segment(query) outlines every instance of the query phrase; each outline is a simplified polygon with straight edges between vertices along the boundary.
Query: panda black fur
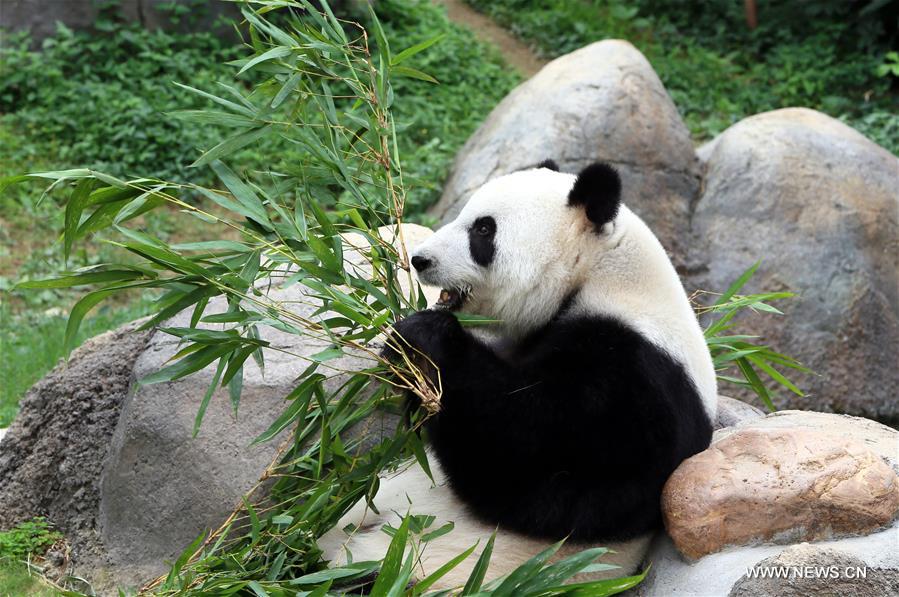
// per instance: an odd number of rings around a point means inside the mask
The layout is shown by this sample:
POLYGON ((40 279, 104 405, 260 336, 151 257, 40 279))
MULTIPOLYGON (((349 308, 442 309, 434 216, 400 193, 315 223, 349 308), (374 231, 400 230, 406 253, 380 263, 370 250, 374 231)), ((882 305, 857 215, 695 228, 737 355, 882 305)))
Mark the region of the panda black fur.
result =
MULTIPOLYGON (((438 462, 438 486, 427 494, 409 483, 422 483, 421 474, 409 473, 391 489, 398 504, 427 515, 436 507, 444 519, 471 517, 461 532, 480 533, 494 527, 535 540, 554 541, 567 536, 575 543, 600 544, 643 537, 659 526, 661 488, 679 462, 709 446, 716 407, 715 374, 700 329, 676 273, 658 241, 641 220, 621 204, 621 182, 615 170, 604 164, 589 165, 577 177, 559 172, 549 160, 532 169, 500 177, 477 191, 456 219, 415 249, 412 262, 422 283, 445 287, 457 307, 502 321, 488 335, 467 332, 449 310, 434 309, 420 312, 396 324, 396 335, 436 364, 442 391, 440 412, 426 422, 432 452, 438 462)), ((374 555, 371 532, 345 541, 357 561, 360 547, 366 557, 374 555)))

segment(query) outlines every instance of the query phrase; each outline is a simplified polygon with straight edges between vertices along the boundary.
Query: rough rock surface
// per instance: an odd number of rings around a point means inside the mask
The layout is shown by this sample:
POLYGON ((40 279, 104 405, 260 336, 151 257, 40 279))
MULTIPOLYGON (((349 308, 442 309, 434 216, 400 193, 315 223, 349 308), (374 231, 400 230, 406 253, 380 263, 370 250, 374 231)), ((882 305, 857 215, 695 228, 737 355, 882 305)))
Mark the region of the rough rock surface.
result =
POLYGON ((736 399, 721 395, 718 396, 717 414, 715 425, 715 429, 720 429, 733 426, 744 421, 749 421, 761 418, 765 416, 764 412, 756 407, 736 399))
POLYGON ((858 442, 885 460, 899 474, 899 434, 897 430, 872 420, 846 415, 794 410, 786 410, 768 414, 760 419, 742 421, 731 427, 716 431, 713 438, 714 443, 744 429, 807 429, 825 433, 833 437, 858 442))
POLYGON ((899 159, 838 120, 808 109, 784 109, 747 118, 727 130, 699 152, 706 158, 704 188, 692 222, 698 244, 690 259, 707 264, 707 271, 690 280, 696 286, 720 292, 753 263, 761 259, 762 265, 746 290, 793 291, 800 296, 785 304, 785 317, 757 317, 745 326, 780 351, 797 358, 816 373, 795 376, 808 395, 805 399, 783 396, 778 406, 856 414, 884 421, 899 421, 899 377, 895 372, 899 337, 899 159))
POLYGON ((628 42, 605 39, 550 62, 538 74, 512 91, 493 111, 459 153, 439 202, 431 211, 445 222, 454 219, 474 189, 493 177, 535 165, 548 157, 557 161, 563 171, 576 172, 593 161, 602 159, 615 165, 623 176, 624 202, 648 222, 678 264, 685 257, 691 204, 699 195, 699 169, 688 131, 668 94, 645 57, 628 42))
POLYGON ((899 570, 868 568, 864 561, 852 555, 834 549, 818 547, 804 543, 789 548, 775 556, 766 558, 754 566, 758 569, 785 569, 789 571, 786 578, 766 578, 743 576, 731 589, 728 597, 804 597, 810 595, 841 597, 891 597, 899 594, 899 570))
POLYGON ((106 555, 99 536, 97 515, 100 498, 100 478, 103 462, 109 450, 109 440, 118 421, 121 407, 133 380, 132 366, 153 332, 135 332, 136 324, 130 324, 94 338, 72 353, 67 364, 62 364, 31 388, 22 401, 20 411, 0 446, 0 529, 7 529, 22 521, 39 515, 47 517, 66 535, 74 558, 79 561, 103 561, 106 555))
POLYGON ((761 429, 749 426, 715 442, 710 448, 682 463, 666 483, 662 498, 662 506, 667 530, 680 551, 689 558, 698 558, 728 546, 762 542, 789 543, 827 538, 837 535, 865 534, 890 523, 899 511, 899 479, 890 466, 861 443, 814 430, 801 428, 761 429))

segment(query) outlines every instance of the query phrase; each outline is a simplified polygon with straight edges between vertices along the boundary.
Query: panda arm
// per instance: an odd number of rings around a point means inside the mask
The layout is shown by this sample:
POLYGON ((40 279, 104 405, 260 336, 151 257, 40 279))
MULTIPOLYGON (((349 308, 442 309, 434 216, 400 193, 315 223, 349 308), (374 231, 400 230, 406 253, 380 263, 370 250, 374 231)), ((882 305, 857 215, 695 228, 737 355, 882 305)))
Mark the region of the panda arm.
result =
POLYGON ((426 355, 437 367, 442 396, 441 412, 434 424, 447 428, 462 426, 461 435, 469 437, 480 436, 479 441, 501 440, 506 431, 513 434, 526 431, 534 437, 544 434, 555 434, 557 424, 573 432, 578 421, 588 422, 580 415, 601 416, 605 403, 590 382, 601 365, 592 359, 602 341, 582 325, 563 323, 555 324, 528 340, 520 358, 505 360, 489 346, 462 328, 455 316, 445 311, 422 311, 399 323, 396 330, 412 347, 426 355))

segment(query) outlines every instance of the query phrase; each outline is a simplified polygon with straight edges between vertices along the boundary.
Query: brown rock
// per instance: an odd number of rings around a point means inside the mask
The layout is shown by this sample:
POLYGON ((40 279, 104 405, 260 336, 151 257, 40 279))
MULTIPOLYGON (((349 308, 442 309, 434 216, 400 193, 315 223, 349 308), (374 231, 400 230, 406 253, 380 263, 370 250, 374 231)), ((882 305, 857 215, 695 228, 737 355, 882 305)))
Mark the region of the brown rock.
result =
POLYGON ((884 460, 859 442, 812 429, 768 429, 748 428, 735 432, 715 443, 707 450, 685 461, 672 475, 663 490, 662 509, 666 527, 679 551, 689 558, 698 558, 728 546, 764 542, 789 543, 830 538, 837 535, 866 534, 889 523, 899 511, 899 477, 884 460))

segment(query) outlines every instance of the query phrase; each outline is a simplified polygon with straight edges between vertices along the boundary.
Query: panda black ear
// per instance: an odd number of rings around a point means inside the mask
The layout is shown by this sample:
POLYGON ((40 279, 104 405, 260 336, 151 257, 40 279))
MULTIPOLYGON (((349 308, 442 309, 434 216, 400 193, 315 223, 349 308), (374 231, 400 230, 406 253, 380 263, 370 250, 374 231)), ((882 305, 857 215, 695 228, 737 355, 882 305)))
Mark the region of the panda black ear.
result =
POLYGON ((585 208, 587 217, 598 229, 615 218, 618 212, 621 201, 621 182, 618 172, 609 164, 598 162, 585 167, 579 174, 568 196, 568 205, 573 206, 581 206, 585 208))
POLYGON ((544 168, 557 172, 559 171, 559 166, 554 160, 550 159, 545 159, 536 166, 537 169, 544 168))

